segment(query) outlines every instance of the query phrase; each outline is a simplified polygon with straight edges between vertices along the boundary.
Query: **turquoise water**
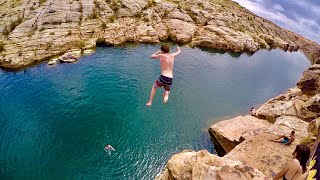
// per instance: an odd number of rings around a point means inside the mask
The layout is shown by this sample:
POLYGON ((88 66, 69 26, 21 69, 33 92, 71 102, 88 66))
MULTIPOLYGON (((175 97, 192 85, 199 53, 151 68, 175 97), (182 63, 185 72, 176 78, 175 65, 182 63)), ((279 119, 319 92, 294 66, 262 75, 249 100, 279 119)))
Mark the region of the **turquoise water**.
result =
POLYGON ((221 119, 247 113, 252 106, 256 106, 294 86, 304 69, 311 64, 302 53, 291 53, 278 50, 260 51, 252 56, 217 52, 202 49, 182 47, 182 54, 175 60, 174 79, 169 101, 166 105, 161 102, 162 90, 158 91, 152 107, 146 108, 152 83, 159 77, 159 62, 148 58, 160 46, 148 45, 140 45, 135 47, 130 46, 116 47, 98 47, 96 53, 82 58, 75 64, 62 64, 52 68, 43 64, 18 72, 0 72, 0 179, 151 179, 160 172, 171 155, 185 149, 207 149, 214 154, 214 148, 207 131, 209 126, 221 119), (103 149, 106 144, 111 144, 117 151, 108 156, 103 149))

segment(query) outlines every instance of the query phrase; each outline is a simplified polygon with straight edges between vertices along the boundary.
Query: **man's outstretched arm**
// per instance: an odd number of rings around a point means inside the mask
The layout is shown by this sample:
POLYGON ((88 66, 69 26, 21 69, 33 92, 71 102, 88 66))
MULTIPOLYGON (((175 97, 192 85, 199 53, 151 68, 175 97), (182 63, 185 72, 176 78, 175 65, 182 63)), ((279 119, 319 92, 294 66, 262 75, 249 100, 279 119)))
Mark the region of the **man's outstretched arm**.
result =
POLYGON ((162 51, 160 50, 151 55, 151 58, 155 59, 160 58, 160 56, 162 53, 162 51))
POLYGON ((177 52, 173 53, 174 56, 176 56, 180 54, 181 52, 179 45, 177 48, 177 52))

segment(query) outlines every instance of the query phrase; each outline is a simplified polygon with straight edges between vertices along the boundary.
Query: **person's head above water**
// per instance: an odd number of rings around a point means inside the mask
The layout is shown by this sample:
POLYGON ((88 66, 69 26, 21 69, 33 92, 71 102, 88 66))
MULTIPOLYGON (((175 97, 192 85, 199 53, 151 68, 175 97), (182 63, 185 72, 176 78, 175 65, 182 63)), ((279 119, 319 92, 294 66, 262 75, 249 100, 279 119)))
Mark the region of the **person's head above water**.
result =
POLYGON ((308 146, 304 145, 297 145, 295 150, 292 155, 294 156, 292 157, 296 159, 300 162, 300 166, 301 165, 303 169, 303 173, 306 172, 307 168, 306 169, 306 164, 309 158, 310 154, 310 148, 308 146))
POLYGON ((168 45, 166 44, 165 44, 161 46, 161 51, 165 53, 169 53, 170 49, 168 45))

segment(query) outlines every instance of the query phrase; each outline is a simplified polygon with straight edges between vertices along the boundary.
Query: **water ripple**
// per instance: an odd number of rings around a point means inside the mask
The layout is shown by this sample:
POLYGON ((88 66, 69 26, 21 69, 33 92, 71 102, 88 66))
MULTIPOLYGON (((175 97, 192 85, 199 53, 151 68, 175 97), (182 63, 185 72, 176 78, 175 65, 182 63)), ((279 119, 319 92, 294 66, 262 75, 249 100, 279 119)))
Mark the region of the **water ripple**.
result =
POLYGON ((205 129, 212 120, 224 117, 231 113, 238 114, 245 112, 252 106, 261 103, 294 85, 302 72, 309 64, 305 57, 297 52, 294 56, 287 56, 280 51, 260 51, 250 57, 241 57, 234 59, 228 55, 214 53, 197 49, 182 48, 183 53, 176 59, 172 89, 168 103, 163 105, 161 97, 163 90, 158 90, 152 108, 146 108, 145 104, 148 100, 151 87, 154 82, 159 76, 159 62, 149 58, 150 54, 156 51, 159 47, 148 45, 142 45, 137 47, 103 48, 98 48, 97 53, 85 57, 75 64, 62 64, 53 68, 48 68, 45 64, 17 73, 0 72, 0 176, 8 179, 153 179, 162 169, 170 156, 185 149, 207 149, 213 153, 213 146, 205 129), (103 149, 106 144, 111 144, 116 150, 110 157, 103 149), (270 58, 274 53, 276 57, 283 57, 279 66, 273 66, 280 60, 270 58), (294 73, 284 73, 284 69, 294 73))

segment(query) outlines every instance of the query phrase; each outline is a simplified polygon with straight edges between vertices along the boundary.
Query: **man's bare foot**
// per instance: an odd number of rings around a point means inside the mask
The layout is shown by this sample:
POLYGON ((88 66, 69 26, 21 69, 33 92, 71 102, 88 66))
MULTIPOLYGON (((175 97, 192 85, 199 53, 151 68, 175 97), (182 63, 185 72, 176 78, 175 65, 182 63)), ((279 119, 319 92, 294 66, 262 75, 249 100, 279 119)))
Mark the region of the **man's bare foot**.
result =
POLYGON ((166 103, 167 103, 169 97, 169 93, 170 92, 166 91, 163 96, 163 102, 166 103))
POLYGON ((145 105, 147 106, 151 106, 152 104, 152 102, 149 102, 145 105))

